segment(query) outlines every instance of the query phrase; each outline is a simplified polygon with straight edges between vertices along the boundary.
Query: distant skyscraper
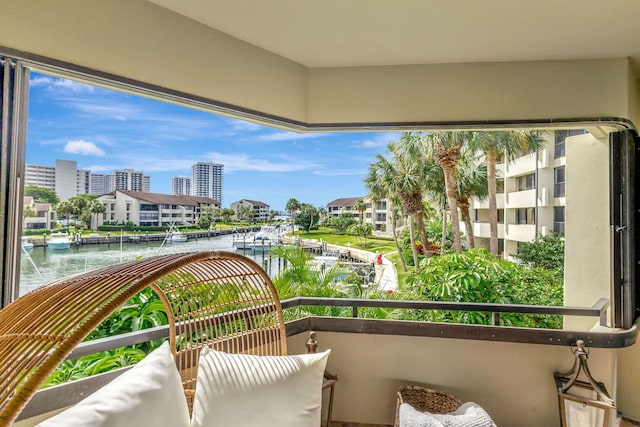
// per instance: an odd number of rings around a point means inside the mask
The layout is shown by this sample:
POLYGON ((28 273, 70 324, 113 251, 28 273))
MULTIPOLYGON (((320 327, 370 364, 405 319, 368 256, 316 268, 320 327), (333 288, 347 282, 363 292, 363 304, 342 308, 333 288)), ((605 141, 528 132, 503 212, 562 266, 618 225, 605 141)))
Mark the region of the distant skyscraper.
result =
POLYGON ((191 195, 191 178, 183 176, 172 177, 172 195, 191 195))
POLYGON ((149 192, 150 182, 150 177, 146 176, 146 178, 142 172, 135 171, 132 169, 126 169, 122 170, 115 170, 113 174, 114 186, 114 190, 143 191, 149 192))
POLYGON ((62 201, 78 195, 78 177, 77 162, 75 161, 55 159, 55 192, 62 201))
POLYGON ((103 174, 91 174, 90 181, 90 194, 101 195, 110 192, 106 190, 106 176, 103 174))
POLYGON ((192 167, 192 194, 195 196, 204 197, 208 197, 218 201, 222 207, 223 165, 210 162, 196 162, 192 167))

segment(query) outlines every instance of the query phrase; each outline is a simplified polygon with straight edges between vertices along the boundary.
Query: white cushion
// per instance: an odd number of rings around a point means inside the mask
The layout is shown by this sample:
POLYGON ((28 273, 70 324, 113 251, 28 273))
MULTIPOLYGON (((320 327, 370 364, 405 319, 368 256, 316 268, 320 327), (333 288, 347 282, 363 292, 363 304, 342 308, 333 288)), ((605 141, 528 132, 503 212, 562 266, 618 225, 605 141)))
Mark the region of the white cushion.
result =
POLYGON ((45 427, 71 426, 76 427, 146 427, 189 427, 189 414, 179 374, 167 341, 157 349, 148 355, 131 369, 72 407, 37 425, 45 427))
POLYGON ((267 426, 290 427, 319 427, 321 422, 322 381, 329 351, 313 354, 282 356, 257 356, 219 352, 204 347, 200 355, 192 422, 192 427, 263 427, 267 426))
POLYGON ((497 427, 491 418, 482 407, 473 402, 466 402, 459 407, 456 411, 444 414, 434 414, 426 412, 424 413, 417 410, 410 405, 405 403, 401 404, 399 415, 399 423, 400 427, 497 427))

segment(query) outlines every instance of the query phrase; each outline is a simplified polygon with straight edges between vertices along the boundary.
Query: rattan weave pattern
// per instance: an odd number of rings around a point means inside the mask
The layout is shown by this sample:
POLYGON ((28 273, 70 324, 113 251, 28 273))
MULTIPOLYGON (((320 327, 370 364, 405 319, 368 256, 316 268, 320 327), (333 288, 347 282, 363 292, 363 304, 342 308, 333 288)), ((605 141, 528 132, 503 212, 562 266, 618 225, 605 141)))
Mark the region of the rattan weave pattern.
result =
POLYGON ((399 408, 402 403, 406 403, 412 406, 419 411, 440 414, 452 412, 459 408, 464 403, 450 394, 419 386, 402 386, 397 393, 397 401, 395 427, 399 427, 399 408))
POLYGON ((42 383, 65 358, 89 333, 115 310, 144 288, 151 287, 164 303, 169 321, 175 327, 170 329, 170 344, 183 379, 185 394, 190 406, 194 391, 199 349, 206 345, 229 352, 263 355, 286 355, 286 334, 281 307, 271 280, 258 264, 243 256, 226 252, 198 252, 158 256, 103 268, 52 282, 25 295, 0 311, 0 398, 0 425, 9 425, 17 416, 42 383))

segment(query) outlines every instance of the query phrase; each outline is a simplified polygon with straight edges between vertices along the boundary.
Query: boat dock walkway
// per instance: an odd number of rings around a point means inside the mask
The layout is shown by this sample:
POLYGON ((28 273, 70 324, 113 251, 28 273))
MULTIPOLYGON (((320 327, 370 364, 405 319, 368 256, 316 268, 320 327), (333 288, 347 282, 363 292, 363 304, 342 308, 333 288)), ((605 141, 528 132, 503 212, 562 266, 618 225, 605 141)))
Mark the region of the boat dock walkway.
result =
POLYGON ((337 245, 305 239, 288 237, 283 237, 283 241, 292 244, 296 244, 306 250, 319 255, 332 255, 336 256, 343 261, 350 261, 357 260, 363 263, 373 265, 375 270, 375 282, 381 290, 388 291, 394 291, 398 289, 398 285, 397 272, 394 264, 383 255, 378 257, 376 253, 359 249, 337 245))

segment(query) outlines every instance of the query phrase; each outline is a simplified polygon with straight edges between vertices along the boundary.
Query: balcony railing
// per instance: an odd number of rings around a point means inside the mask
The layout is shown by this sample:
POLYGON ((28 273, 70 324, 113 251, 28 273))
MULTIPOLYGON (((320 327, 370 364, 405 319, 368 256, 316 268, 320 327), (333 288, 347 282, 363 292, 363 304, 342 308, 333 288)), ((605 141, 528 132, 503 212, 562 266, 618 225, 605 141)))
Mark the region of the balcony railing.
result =
MULTIPOLYGON (((500 326, 500 314, 513 313, 594 317, 604 324, 609 303, 608 299, 601 299, 590 307, 544 306, 474 303, 324 298, 298 297, 281 302, 283 310, 294 310, 298 307, 313 306, 338 307, 351 307, 351 317, 305 317, 287 322, 287 335, 297 343, 299 335, 312 330, 328 333, 338 333, 414 337, 451 338, 512 343, 542 344, 554 346, 568 346, 574 344, 577 338, 585 340, 590 348, 614 348, 630 346, 636 341, 637 326, 625 331, 610 333, 521 328, 500 326), (361 308, 378 308, 420 310, 449 310, 493 313, 491 325, 476 325, 414 321, 393 321, 359 317, 361 308)), ((61 386, 43 390, 36 394, 19 419, 24 419, 76 403, 89 393, 99 388, 119 374, 109 372, 61 386), (59 387, 64 387, 63 394, 59 387)), ((73 358, 135 344, 168 337, 170 328, 163 326, 81 343, 68 357, 73 358)), ((233 315, 219 314, 225 318, 234 319, 233 315)), ((445 346, 453 341, 447 340, 441 342, 445 346)), ((299 350, 292 349, 293 353, 303 351, 303 346, 299 350)))

